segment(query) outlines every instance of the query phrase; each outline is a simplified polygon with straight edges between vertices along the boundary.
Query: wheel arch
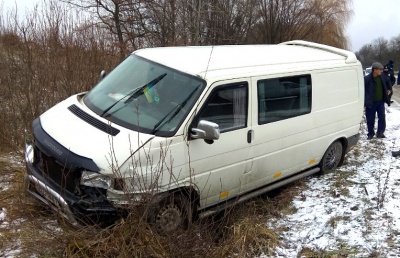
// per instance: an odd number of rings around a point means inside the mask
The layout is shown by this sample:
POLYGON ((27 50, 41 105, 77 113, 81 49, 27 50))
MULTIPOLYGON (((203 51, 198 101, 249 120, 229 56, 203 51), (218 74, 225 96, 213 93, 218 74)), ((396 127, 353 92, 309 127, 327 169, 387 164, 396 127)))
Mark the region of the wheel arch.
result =
POLYGON ((195 215, 200 204, 200 195, 196 187, 192 185, 185 185, 187 186, 183 186, 173 189, 157 194, 153 197, 152 202, 159 202, 166 198, 168 198, 171 194, 173 195, 178 194, 188 199, 191 206, 193 215, 195 215))
POLYGON ((344 162, 344 158, 346 153, 347 145, 348 147, 348 142, 346 138, 344 137, 339 137, 331 142, 326 149, 318 165, 320 167, 321 171, 322 174, 326 172, 324 166, 325 158, 327 154, 328 156, 328 152, 330 152, 331 146, 332 146, 336 143, 339 143, 341 146, 342 150, 341 155, 338 162, 336 167, 341 167, 344 162))
POLYGON ((164 234, 179 229, 187 229, 195 218, 197 218, 197 207, 196 202, 198 202, 198 195, 194 188, 189 186, 184 186, 178 188, 156 194, 151 200, 146 212, 147 221, 160 233, 164 234))
MULTIPOLYGON (((346 154, 346 150, 348 149, 348 144, 349 146, 348 140, 347 138, 343 136, 344 137, 337 138, 339 139, 335 140, 341 142, 343 149, 342 155, 339 163, 338 167, 342 166, 344 162, 344 158, 346 154)), ((332 143, 335 142, 334 140, 332 143)))
POLYGON ((189 200, 190 204, 191 204, 192 210, 194 213, 197 212, 197 209, 200 203, 200 195, 196 188, 193 186, 187 185, 189 186, 183 186, 169 191, 169 194, 178 194, 182 195, 189 200))

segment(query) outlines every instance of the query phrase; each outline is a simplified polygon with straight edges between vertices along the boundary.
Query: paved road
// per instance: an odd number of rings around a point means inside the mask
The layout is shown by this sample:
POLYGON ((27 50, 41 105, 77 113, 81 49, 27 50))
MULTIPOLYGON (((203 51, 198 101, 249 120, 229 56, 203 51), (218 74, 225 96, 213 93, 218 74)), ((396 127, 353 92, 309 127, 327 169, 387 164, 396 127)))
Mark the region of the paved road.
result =
POLYGON ((392 90, 393 88, 393 92, 392 99, 393 100, 400 104, 400 87, 398 86, 393 86, 392 90))
POLYGON ((398 71, 395 71, 395 74, 396 82, 394 86, 392 87, 393 91, 393 94, 391 99, 395 101, 399 104, 400 104, 400 86, 395 85, 398 83, 397 82, 397 77, 398 71))

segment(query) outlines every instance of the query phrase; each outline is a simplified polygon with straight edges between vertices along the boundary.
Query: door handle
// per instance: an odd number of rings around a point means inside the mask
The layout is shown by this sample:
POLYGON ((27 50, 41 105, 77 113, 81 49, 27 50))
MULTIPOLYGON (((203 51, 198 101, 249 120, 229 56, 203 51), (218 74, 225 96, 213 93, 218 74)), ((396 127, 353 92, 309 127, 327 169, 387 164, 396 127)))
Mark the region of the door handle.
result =
POLYGON ((247 134, 247 142, 250 143, 252 142, 253 130, 249 130, 247 134))

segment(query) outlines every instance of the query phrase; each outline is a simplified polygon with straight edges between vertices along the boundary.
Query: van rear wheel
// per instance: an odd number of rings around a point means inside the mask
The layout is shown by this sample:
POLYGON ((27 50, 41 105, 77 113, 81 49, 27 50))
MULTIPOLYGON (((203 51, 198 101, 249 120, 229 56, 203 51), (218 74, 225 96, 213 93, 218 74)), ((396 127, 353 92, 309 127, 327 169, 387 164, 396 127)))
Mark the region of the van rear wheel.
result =
POLYGON ((322 159, 320 164, 320 168, 322 173, 325 173, 338 167, 341 161, 343 154, 343 146, 341 142, 339 141, 335 141, 329 146, 322 159))
POLYGON ((191 208, 189 200, 185 197, 179 194, 170 194, 170 195, 156 203, 153 204, 149 212, 148 216, 150 224, 160 233, 164 233, 162 234, 173 232, 180 229, 186 229, 191 222, 191 208))

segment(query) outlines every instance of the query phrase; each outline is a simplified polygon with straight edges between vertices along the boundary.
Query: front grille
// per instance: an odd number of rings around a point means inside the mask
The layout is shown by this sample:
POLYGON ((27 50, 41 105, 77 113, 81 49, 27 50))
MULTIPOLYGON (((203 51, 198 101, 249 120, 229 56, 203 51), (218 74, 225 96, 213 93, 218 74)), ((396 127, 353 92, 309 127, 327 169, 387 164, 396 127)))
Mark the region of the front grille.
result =
POLYGON ((78 117, 100 130, 109 134, 113 136, 116 136, 120 131, 117 129, 108 124, 102 122, 86 113, 77 106, 74 104, 68 107, 68 109, 74 114, 78 117))
POLYGON ((50 157, 36 149, 36 153, 38 153, 36 162, 42 173, 43 177, 50 179, 57 184, 64 190, 74 193, 79 185, 81 174, 82 173, 80 169, 72 169, 62 165, 57 162, 54 158, 50 157))

